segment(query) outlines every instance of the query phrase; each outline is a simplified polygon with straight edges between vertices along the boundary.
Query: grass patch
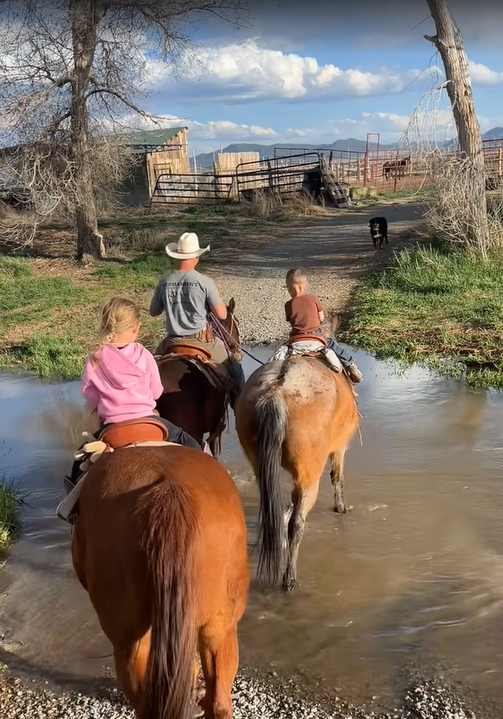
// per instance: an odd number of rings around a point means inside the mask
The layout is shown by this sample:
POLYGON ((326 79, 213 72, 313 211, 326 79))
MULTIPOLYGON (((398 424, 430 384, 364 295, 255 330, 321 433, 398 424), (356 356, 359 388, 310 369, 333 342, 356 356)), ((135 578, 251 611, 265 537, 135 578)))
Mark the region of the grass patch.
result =
POLYGON ((87 354, 96 346, 100 312, 103 303, 113 294, 122 293, 135 297, 142 309, 142 340, 152 348, 162 334, 162 322, 149 316, 148 309, 153 291, 160 277, 171 269, 170 260, 165 253, 143 254, 130 261, 104 262, 83 268, 70 262, 60 263, 57 268, 60 276, 51 276, 52 265, 28 258, 0 257, 0 308, 3 332, 0 338, 0 368, 33 372, 43 378, 75 379, 81 376, 87 354))
POLYGON ((20 510, 22 499, 18 489, 16 487, 15 483, 4 478, 0 483, 0 557, 4 557, 19 529, 20 519, 20 510))
POLYGON ((250 219, 240 205, 178 207, 149 211, 124 209, 116 215, 100 219, 99 226, 105 238, 108 259, 83 266, 74 261, 76 242, 74 229, 62 223, 54 223, 41 229, 27 255, 23 256, 0 255, 0 316, 2 320, 2 332, 0 336, 0 369, 32 371, 43 378, 77 379, 81 376, 87 354, 96 347, 100 311, 104 302, 113 294, 123 293, 134 297, 142 309, 142 326, 140 340, 150 349, 154 349, 163 334, 164 325, 160 318, 151 318, 148 311, 152 295, 160 276, 172 270, 172 264, 165 252, 165 244, 176 241, 185 230, 198 233, 202 247, 211 244, 211 253, 201 258, 201 269, 225 267, 241 261, 251 242, 258 248, 268 247, 272 231, 276 238, 288 234, 303 215, 304 207, 296 207, 291 216, 282 217, 280 224, 277 218, 250 219))
POLYGON ((503 339, 503 252, 494 252, 486 263, 476 255, 462 251, 450 251, 435 245, 418 246, 412 249, 405 249, 396 254, 393 265, 385 270, 368 278, 357 296, 351 324, 350 338, 352 343, 374 353, 381 358, 394 358, 405 364, 422 363, 451 376, 465 376, 471 386, 503 388, 503 357, 501 350, 503 339))

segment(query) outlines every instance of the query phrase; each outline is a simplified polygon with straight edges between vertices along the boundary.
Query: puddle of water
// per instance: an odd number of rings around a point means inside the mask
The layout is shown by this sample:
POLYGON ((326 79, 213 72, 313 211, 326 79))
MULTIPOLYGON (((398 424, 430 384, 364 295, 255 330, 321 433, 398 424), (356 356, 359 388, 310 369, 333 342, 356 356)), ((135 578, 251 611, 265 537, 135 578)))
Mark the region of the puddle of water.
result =
MULTIPOLYGON (((355 440, 347 459, 346 498, 356 509, 344 518, 333 514, 329 475, 323 477, 319 500, 310 516, 299 559, 300 588, 291 598, 251 590, 248 610, 241 626, 242 661, 321 684, 328 689, 340 688, 355 701, 378 695, 386 702, 397 694, 402 669, 411 667, 444 669, 494 702, 502 700, 501 678, 503 578, 503 524, 499 518, 503 499, 503 443, 500 429, 503 423, 503 396, 490 392, 475 393, 459 383, 435 377, 415 368, 402 375, 363 354, 356 355, 366 379, 358 388, 364 447, 355 440)), ((44 672, 61 683, 91 680, 107 671, 110 649, 101 633, 84 591, 77 584, 70 561, 68 527, 53 516, 62 492, 62 478, 86 421, 77 383, 50 386, 31 378, 0 375, 0 457, 4 474, 17 477, 23 490, 30 491, 24 537, 13 548, 12 559, 3 575, 9 589, 0 606, 0 630, 6 634, 0 661, 37 673, 44 672)), ((232 429, 224 438, 225 461, 235 477, 245 509, 252 543, 256 535, 257 491, 232 429)), ((252 353, 265 360, 272 350, 255 348, 252 353)), ((251 372, 257 365, 245 356, 246 371, 251 372)), ((285 477, 285 499, 290 487, 285 477)))

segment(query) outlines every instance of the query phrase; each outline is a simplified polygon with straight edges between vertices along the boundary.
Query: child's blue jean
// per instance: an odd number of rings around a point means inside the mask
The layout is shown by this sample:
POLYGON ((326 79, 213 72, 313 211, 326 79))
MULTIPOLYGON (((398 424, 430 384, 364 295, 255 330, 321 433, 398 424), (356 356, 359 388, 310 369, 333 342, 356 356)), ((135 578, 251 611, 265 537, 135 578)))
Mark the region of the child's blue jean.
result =
POLYGON ((326 340, 329 348, 333 350, 344 364, 349 364, 353 362, 353 358, 350 354, 346 352, 342 346, 338 344, 336 340, 332 338, 327 338, 320 329, 310 333, 322 337, 326 340))
POLYGON ((195 439, 181 428, 167 420, 158 416, 151 415, 148 419, 152 419, 164 425, 168 431, 168 441, 201 451, 202 447, 197 443, 195 439))

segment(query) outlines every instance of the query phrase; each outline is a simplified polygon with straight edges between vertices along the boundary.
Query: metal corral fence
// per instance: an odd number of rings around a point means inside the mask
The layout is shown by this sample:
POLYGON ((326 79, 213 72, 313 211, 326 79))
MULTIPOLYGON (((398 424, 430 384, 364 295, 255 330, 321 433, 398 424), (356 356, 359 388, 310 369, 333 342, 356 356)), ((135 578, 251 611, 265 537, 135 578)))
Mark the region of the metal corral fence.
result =
MULTIPOLYGON (((429 152, 421 152, 412 150, 380 149, 363 152, 347 150, 328 150, 324 148, 303 148, 281 147, 274 150, 275 159, 280 160, 300 153, 306 156, 316 152, 326 160, 338 182, 352 186, 376 186, 382 191, 395 191, 414 189, 432 184, 436 174, 436 166, 441 164, 450 156, 457 156, 459 151, 451 147, 429 152)), ((503 178, 503 139, 483 141, 484 160, 488 179, 494 180, 503 178)))
MULTIPOLYGON (((433 152, 420 152, 397 150, 383 150, 364 152, 302 148, 275 148, 273 158, 240 163, 232 174, 187 174, 181 175, 163 174, 158 177, 152 197, 152 203, 207 203, 248 200, 258 191, 286 196, 304 191, 318 198, 322 193, 329 174, 331 181, 341 185, 357 187, 366 186, 376 187, 381 191, 398 192, 404 190, 413 190, 433 184, 439 168, 449 156, 459 155, 457 150, 447 148, 433 152)), ((483 142, 483 147, 488 183, 498 185, 503 178, 503 140, 492 140, 483 142)))
MULTIPOLYGON (((319 148, 315 151, 326 161, 331 170, 336 181, 351 186, 370 186, 377 187, 381 190, 397 191, 405 189, 415 189, 429 181, 430 177, 431 157, 427 161, 423 156, 409 152, 393 150, 382 150, 363 152, 348 150, 330 150, 319 148)), ((275 159, 282 160, 290 157, 293 149, 288 147, 275 148, 275 159)), ((313 153, 313 149, 307 148, 303 151, 296 148, 297 153, 302 152, 306 155, 313 153)))
POLYGON ((241 163, 236 167, 237 190, 239 199, 250 199, 257 190, 274 193, 283 196, 294 193, 298 193, 304 190, 316 195, 321 187, 320 155, 314 152, 290 156, 286 158, 276 158, 266 159, 251 163, 241 163))
POLYGON ((151 200, 152 204, 173 203, 196 203, 209 204, 220 201, 251 199, 255 192, 260 191, 271 192, 283 196, 304 190, 316 196, 320 193, 322 184, 320 163, 321 159, 317 152, 278 160, 272 159, 241 163, 237 166, 235 174, 224 175, 204 174, 162 174, 157 179, 151 200))
POLYGON ((234 175, 225 176, 221 175, 217 177, 209 174, 186 174, 180 175, 168 174, 158 176, 151 200, 152 204, 174 203, 187 204, 193 203, 210 204, 231 199, 232 190, 236 183, 236 179, 234 175))

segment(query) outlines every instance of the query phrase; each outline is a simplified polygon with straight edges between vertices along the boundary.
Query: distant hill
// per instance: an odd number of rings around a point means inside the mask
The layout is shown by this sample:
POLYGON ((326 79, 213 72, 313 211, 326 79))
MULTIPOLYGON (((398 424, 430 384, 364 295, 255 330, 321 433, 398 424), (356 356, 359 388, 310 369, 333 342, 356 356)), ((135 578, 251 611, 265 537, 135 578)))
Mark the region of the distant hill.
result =
MULTIPOLYGON (((269 145, 264 145, 253 143, 237 143, 231 144, 222 149, 222 152, 234 153, 245 152, 258 152, 261 159, 271 158, 274 157, 274 150, 284 148, 292 148, 292 155, 297 148, 300 151, 307 149, 328 151, 333 150, 359 152, 364 152, 366 148, 366 141, 354 138, 349 138, 343 140, 339 139, 330 144, 323 144, 317 145, 311 144, 289 143, 280 143, 269 145)), ((212 169, 214 160, 218 154, 218 151, 208 153, 202 153, 196 157, 197 167, 201 170, 208 170, 212 169)), ((503 139, 503 128, 496 127, 483 134, 481 138, 489 140, 503 139)), ((398 142, 386 145, 381 145, 380 148, 384 150, 397 148, 398 142)), ((452 140, 442 143, 443 146, 448 147, 454 145, 456 141, 452 140)), ((369 143, 369 149, 374 151, 377 147, 376 143, 369 143)))
POLYGON ((482 137, 485 140, 492 140, 503 139, 503 128, 501 127, 496 127, 492 129, 483 134, 482 137))
MULTIPOLYGON (((295 149, 302 151, 306 149, 330 151, 331 150, 340 150, 358 152, 364 152, 366 148, 366 141, 353 138, 338 140, 330 144, 322 144, 318 145, 305 143, 279 143, 271 145, 263 145, 252 143, 236 143, 229 145, 222 149, 223 153, 258 152, 261 159, 272 158, 276 149, 288 148, 294 154, 295 149)), ((209 153, 202 153, 196 157, 197 166, 201 169, 212 169, 213 161, 220 152, 217 151, 209 153)), ((392 149, 396 147, 396 143, 391 145, 381 145, 381 149, 392 149)), ((377 147, 376 143, 369 143, 369 149, 374 151, 377 147)))

